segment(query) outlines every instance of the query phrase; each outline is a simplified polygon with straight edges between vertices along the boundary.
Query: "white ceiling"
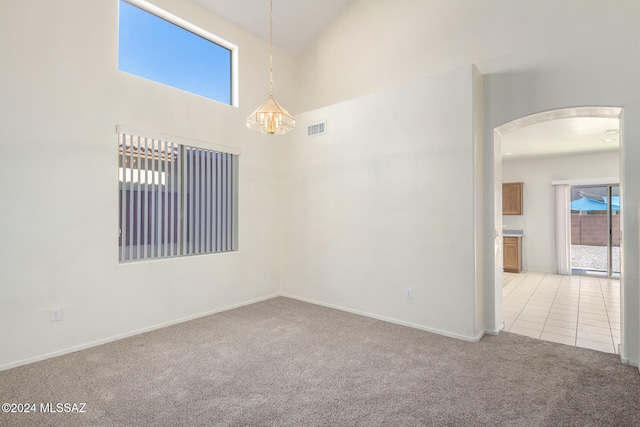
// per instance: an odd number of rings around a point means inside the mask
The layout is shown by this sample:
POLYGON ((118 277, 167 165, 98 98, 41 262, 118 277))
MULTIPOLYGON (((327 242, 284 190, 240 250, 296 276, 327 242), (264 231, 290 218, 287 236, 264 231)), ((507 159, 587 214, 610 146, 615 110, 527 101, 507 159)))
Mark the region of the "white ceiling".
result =
MULTIPOLYGON (((299 54, 323 29, 327 27, 352 0, 273 0, 273 44, 293 55, 299 54)), ((217 15, 245 30, 267 41, 269 40, 269 0, 193 0, 197 3, 210 10, 217 15)))
POLYGON ((619 148, 619 133, 608 135, 604 131, 619 129, 619 119, 612 118, 577 117, 579 118, 566 118, 546 121, 526 126, 506 134, 502 139, 502 147, 503 159, 507 160, 526 157, 544 157, 570 154, 614 150, 619 148))

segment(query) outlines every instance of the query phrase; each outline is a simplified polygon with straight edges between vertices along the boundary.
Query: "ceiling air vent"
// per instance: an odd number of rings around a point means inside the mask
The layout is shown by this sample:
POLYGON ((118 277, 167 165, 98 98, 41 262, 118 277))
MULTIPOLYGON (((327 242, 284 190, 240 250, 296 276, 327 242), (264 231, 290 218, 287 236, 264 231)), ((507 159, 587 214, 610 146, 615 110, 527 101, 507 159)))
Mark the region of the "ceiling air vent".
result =
POLYGON ((307 127, 307 135, 308 137, 326 134, 326 121, 314 124, 307 127))

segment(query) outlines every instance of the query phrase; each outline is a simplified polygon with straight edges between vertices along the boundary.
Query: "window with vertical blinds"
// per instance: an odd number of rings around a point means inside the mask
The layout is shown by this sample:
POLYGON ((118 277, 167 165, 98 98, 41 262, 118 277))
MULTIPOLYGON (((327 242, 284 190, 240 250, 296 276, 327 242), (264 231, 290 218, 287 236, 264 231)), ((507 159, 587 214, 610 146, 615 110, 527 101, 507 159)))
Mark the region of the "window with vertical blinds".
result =
POLYGON ((237 250, 238 184, 238 154, 211 150, 168 141, 163 138, 138 136, 119 131, 119 261, 123 262, 232 251, 237 250))

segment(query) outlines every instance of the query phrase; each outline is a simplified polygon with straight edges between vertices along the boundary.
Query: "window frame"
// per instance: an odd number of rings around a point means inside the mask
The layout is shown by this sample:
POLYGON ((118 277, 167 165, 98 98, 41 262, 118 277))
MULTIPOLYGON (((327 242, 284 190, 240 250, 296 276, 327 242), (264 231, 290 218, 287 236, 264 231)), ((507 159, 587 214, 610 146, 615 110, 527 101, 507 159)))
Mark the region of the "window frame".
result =
MULTIPOLYGON (((238 47, 224 39, 209 32, 193 24, 188 21, 160 8, 145 0, 122 0, 149 13, 169 22, 185 30, 203 38, 230 51, 231 57, 231 68, 230 72, 231 84, 231 101, 229 104, 206 97, 208 99, 238 108, 239 104, 238 71, 238 47)), ((151 79, 153 81, 173 88, 179 90, 186 90, 151 79)), ((118 21, 118 37, 119 33, 120 24, 118 21)), ((129 73, 129 74, 144 78, 144 77, 129 73)), ((120 0, 118 0, 118 5, 120 4, 120 0)), ((118 12, 118 20, 120 15, 118 12)), ((203 95, 195 94, 199 96, 203 95)), ((194 93, 187 91, 189 93, 194 93)))
MULTIPOLYGON (((181 236, 181 232, 176 228, 177 236, 175 254, 173 249, 166 253, 167 245, 163 255, 161 249, 155 249, 151 246, 131 243, 125 246, 124 240, 126 233, 120 227, 125 227, 121 221, 123 217, 122 203, 123 193, 127 184, 123 179, 126 171, 122 169, 121 160, 123 156, 119 147, 117 152, 118 161, 118 261, 120 265, 135 264, 141 262, 171 259, 201 255, 208 255, 237 252, 239 248, 239 229, 238 225, 239 213, 239 160, 242 150, 237 147, 202 141, 154 132, 141 131, 122 125, 116 125, 117 147, 121 146, 121 136, 146 140, 162 142, 178 146, 181 153, 190 150, 202 150, 214 153, 233 156, 228 160, 230 168, 233 163, 229 177, 231 181, 227 187, 219 187, 229 198, 231 205, 227 206, 228 212, 217 211, 225 216, 223 223, 219 223, 220 219, 211 207, 212 220, 209 224, 215 226, 216 222, 230 232, 227 243, 221 243, 227 249, 213 250, 200 249, 200 244, 195 252, 193 244, 189 242, 187 235, 181 236), (153 255, 147 256, 145 246, 150 247, 152 252, 158 252, 157 256, 153 255), (132 255, 135 250, 136 256, 132 255)), ((186 169, 181 172, 181 167, 177 166, 178 179, 175 183, 178 199, 182 193, 186 198, 186 188, 187 184, 186 169)), ((177 211, 176 224, 183 231, 187 231, 181 221, 189 221, 186 202, 180 202, 176 207, 177 211)), ((199 210, 206 210, 206 206, 196 203, 196 205, 188 205, 199 210)), ((150 189, 144 183, 138 183, 138 193, 144 184, 146 193, 150 189)), ((136 239, 131 233, 129 238, 139 242, 140 234, 136 239)), ((187 162, 190 158, 182 156, 182 162, 187 162)), ((209 246, 215 248, 217 243, 211 242, 209 246)), ((209 219, 201 219, 199 223, 204 223, 209 219)), ((143 214, 141 209, 136 215, 143 214)), ((149 171, 145 168, 145 177, 149 171)), ((145 229, 149 223, 144 223, 145 229)), ((201 237, 201 243, 206 237, 201 237)), ((219 199, 213 200, 217 204, 219 199)), ((136 220, 139 227, 140 220, 136 220)), ((135 211, 131 215, 136 216, 135 211)))

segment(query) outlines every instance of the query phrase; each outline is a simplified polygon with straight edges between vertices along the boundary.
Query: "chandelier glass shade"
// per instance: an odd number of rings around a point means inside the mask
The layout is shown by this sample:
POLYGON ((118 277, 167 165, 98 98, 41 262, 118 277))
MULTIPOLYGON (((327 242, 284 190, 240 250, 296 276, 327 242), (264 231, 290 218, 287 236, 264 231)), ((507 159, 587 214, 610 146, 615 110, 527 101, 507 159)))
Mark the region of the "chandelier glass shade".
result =
POLYGON ((280 106, 271 94, 268 100, 264 103, 247 118, 247 126, 251 129, 268 134, 283 134, 295 128, 295 120, 284 108, 280 106))

